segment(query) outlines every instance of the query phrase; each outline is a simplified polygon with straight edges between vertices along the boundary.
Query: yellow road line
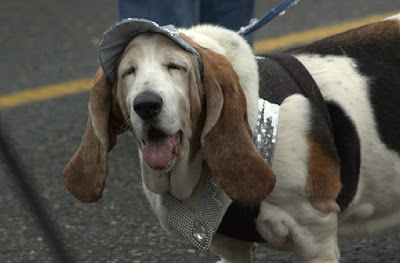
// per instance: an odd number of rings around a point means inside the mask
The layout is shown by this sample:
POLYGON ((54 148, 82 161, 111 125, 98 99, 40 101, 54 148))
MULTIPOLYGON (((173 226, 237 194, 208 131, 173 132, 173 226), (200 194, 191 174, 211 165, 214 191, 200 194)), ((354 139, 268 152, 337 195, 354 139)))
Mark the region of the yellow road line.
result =
POLYGON ((349 21, 342 23, 334 25, 321 27, 305 31, 292 33, 284 36, 269 39, 258 41, 254 43, 254 53, 259 54, 264 53, 278 49, 283 49, 298 45, 312 42, 334 34, 340 33, 348 30, 354 28, 378 21, 386 18, 395 14, 397 14, 393 12, 383 14, 373 15, 363 18, 356 20, 349 21))
MULTIPOLYGON (((254 52, 258 54, 267 52, 278 49, 288 48, 292 46, 307 43, 338 33, 370 23, 378 21, 395 14, 396 13, 390 12, 392 13, 373 15, 361 19, 349 21, 342 23, 330 26, 321 27, 305 31, 293 33, 283 36, 254 42, 254 52)), ((35 102, 60 97, 65 95, 74 94, 90 90, 93 79, 82 79, 58 84, 45 86, 0 96, 0 110, 35 102)))
POLYGON ((21 92, 17 92, 6 95, 0 97, 0 110, 2 109, 14 107, 30 103, 59 97, 70 94, 75 94, 81 92, 90 90, 94 79, 80 79, 82 80, 71 81, 54 85, 50 85, 27 90, 21 92))

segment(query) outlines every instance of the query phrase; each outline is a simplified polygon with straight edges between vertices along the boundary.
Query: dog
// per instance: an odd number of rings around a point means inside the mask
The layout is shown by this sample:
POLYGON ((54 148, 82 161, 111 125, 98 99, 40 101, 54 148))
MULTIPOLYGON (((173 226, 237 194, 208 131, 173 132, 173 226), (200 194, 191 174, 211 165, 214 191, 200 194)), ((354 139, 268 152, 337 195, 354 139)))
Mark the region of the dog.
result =
MULTIPOLYGON (((111 55, 100 49, 101 67, 96 74, 90 96, 88 122, 80 146, 64 170, 65 182, 68 189, 76 198, 84 202, 93 202, 101 198, 107 173, 107 155, 116 144, 118 134, 131 131, 136 139, 139 152, 144 191, 162 227, 168 232, 201 242, 211 232, 210 250, 221 257, 221 262, 251 262, 250 254, 255 241, 272 248, 293 250, 300 262, 339 262, 338 234, 371 233, 398 225, 400 221, 400 60, 400 14, 381 21, 277 54, 255 57, 246 41, 235 32, 213 25, 202 25, 176 31, 160 29, 156 24, 146 21, 129 21, 118 28, 126 38, 120 48, 111 55), (276 128, 273 156, 270 165, 260 154, 252 140, 253 132, 258 126, 260 97, 278 107, 279 119, 276 128), (189 219, 198 210, 201 217, 210 211, 216 227, 210 229, 206 223, 191 223, 192 232, 185 236, 185 230, 178 230, 181 224, 168 200, 177 205, 189 219), (204 210, 201 206, 202 198, 216 204, 204 210), (134 33, 129 33, 128 23, 139 24, 143 22, 134 33), (208 187, 213 190, 204 195, 202 190, 208 187)), ((113 43, 112 30, 104 34, 103 43, 113 43)))

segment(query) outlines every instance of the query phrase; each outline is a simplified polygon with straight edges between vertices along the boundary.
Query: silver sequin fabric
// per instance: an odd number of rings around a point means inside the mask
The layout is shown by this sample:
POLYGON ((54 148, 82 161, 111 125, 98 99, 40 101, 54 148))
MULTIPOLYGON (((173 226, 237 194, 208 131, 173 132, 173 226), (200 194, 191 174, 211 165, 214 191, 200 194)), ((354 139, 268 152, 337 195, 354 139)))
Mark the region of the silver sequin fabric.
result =
MULTIPOLYGON (((210 249, 213 237, 218 227, 218 221, 221 216, 222 210, 222 204, 216 197, 218 187, 215 183, 211 172, 207 177, 201 191, 199 200, 194 210, 191 210, 186 207, 178 200, 169 193, 162 194, 162 204, 169 209, 168 221, 172 226, 185 237, 190 240, 192 244, 200 250, 205 251, 210 249)), ((254 133, 253 142, 264 159, 272 166, 273 158, 276 140, 279 111, 279 105, 271 103, 262 99, 258 99, 258 113, 257 124, 254 133)))
POLYGON ((213 175, 209 173, 202 188, 199 200, 194 211, 187 208, 178 200, 169 193, 162 194, 162 204, 169 209, 168 221, 174 228, 191 241, 194 246, 203 251, 207 251, 211 246, 213 236, 218 227, 218 222, 222 212, 222 204, 216 197, 216 195, 218 188, 213 179, 213 175))
POLYGON ((272 165, 276 140, 280 106, 277 104, 271 103, 266 100, 260 99, 258 101, 258 111, 257 124, 253 136, 253 142, 261 155, 267 162, 270 165, 272 165))

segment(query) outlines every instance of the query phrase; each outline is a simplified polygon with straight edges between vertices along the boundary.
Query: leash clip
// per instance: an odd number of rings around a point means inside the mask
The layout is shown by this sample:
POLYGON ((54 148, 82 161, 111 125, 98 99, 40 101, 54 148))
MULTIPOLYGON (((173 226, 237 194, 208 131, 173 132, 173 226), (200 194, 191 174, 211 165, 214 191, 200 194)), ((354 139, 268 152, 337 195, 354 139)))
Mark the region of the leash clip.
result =
POLYGON ((242 26, 237 33, 244 36, 246 35, 244 33, 256 24, 256 23, 260 20, 256 18, 252 18, 250 21, 250 23, 246 26, 242 26))

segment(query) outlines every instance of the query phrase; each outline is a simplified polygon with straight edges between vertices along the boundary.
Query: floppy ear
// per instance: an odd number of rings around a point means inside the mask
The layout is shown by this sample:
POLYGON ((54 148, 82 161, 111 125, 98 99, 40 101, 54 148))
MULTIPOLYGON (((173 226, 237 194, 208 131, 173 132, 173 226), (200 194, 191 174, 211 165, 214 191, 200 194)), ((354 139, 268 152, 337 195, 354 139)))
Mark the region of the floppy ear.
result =
POLYGON ((64 177, 66 186, 73 196, 84 202, 94 202, 101 198, 104 187, 107 174, 107 156, 109 151, 113 148, 116 143, 117 138, 116 134, 124 131, 112 128, 114 127, 122 127, 120 120, 115 116, 121 113, 114 104, 113 108, 117 113, 111 114, 111 106, 112 100, 111 85, 101 67, 96 74, 89 101, 89 114, 85 133, 82 138, 80 146, 64 170, 64 177))
POLYGON ((252 133, 247 120, 246 101, 244 93, 240 85, 239 78, 231 64, 225 57, 210 50, 205 49, 195 44, 188 38, 183 36, 184 40, 193 46, 199 53, 202 59, 204 67, 204 88, 206 108, 206 117, 201 136, 201 146, 208 165, 226 193, 233 201, 246 206, 257 205, 269 195, 275 184, 275 176, 271 168, 258 152, 252 141, 252 133))
POLYGON ((192 134, 190 142, 190 161, 194 158, 200 150, 201 146, 200 140, 205 120, 204 93, 202 87, 202 85, 198 59, 193 57, 193 61, 192 66, 189 73, 189 90, 190 108, 190 112, 191 126, 192 134))

